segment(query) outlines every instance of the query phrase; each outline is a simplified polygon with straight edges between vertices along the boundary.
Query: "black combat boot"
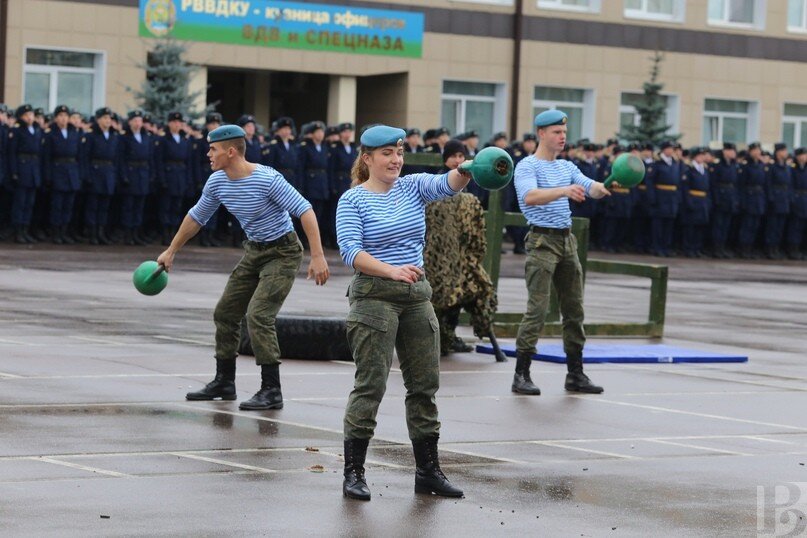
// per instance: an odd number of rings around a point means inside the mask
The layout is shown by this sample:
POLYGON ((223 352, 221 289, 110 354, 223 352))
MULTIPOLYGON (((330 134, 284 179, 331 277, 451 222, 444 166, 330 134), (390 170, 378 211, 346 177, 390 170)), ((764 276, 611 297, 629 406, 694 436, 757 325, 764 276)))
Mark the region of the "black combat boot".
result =
POLYGON ((235 379, 236 363, 235 359, 216 359, 216 374, 214 379, 201 390, 196 392, 190 392, 186 394, 186 400, 213 400, 217 398, 224 400, 234 400, 237 398, 235 386, 235 379))
POLYGON ((799 245, 790 244, 787 248, 787 255, 789 259, 794 260, 804 260, 804 257, 800 250, 799 245))
POLYGON ((475 348, 471 345, 467 344, 462 338, 455 336, 453 340, 450 345, 451 351, 461 353, 473 352, 475 348))
POLYGON ((162 231, 161 242, 164 247, 170 245, 172 237, 171 234, 171 226, 163 226, 162 231))
POLYGON ((365 439, 344 439, 344 457, 345 461, 344 468, 343 495, 348 498, 369 501, 371 498, 371 494, 366 482, 364 466, 369 440, 365 439))
POLYGON ((61 225, 59 233, 63 243, 67 245, 71 245, 75 244, 75 240, 70 236, 67 225, 61 225))
POLYGON ((88 230, 88 240, 89 244, 94 245, 99 245, 98 230, 98 226, 90 226, 88 230))
POLYGON ((24 226, 23 229, 23 233, 27 242, 33 244, 35 244, 39 242, 39 241, 30 234, 30 230, 29 226, 24 226))
POLYGON ((415 489, 416 493, 434 494, 447 497, 463 497, 463 491, 451 484, 440 468, 437 448, 438 436, 432 436, 419 441, 413 441, 413 449, 416 462, 415 489))
POLYGON ((530 395, 541 395, 540 389, 532 382, 530 375, 530 367, 532 362, 532 358, 530 354, 526 353, 517 352, 516 366, 513 381, 511 388, 512 392, 530 395))
POLYGON ((573 357, 567 356, 567 368, 568 372, 565 381, 565 390, 575 392, 594 394, 599 394, 603 392, 604 388, 592 384, 590 380, 583 372, 583 362, 582 357, 573 357))
POLYGON ((283 403, 279 375, 279 364, 261 366, 261 377, 262 381, 260 390, 249 400, 240 403, 239 409, 244 410, 252 410, 283 409, 283 403))
POLYGON ((57 226, 53 226, 51 230, 51 239, 53 244, 61 245, 65 243, 61 232, 61 227, 57 226))
POLYGON ((110 245, 114 243, 108 236, 106 232, 106 226, 98 226, 98 240, 101 245, 110 245))
POLYGON ((151 243, 143 233, 142 228, 138 227, 133 230, 133 238, 135 245, 141 246, 145 246, 151 243))
POLYGON ((14 227, 14 239, 15 243, 20 244, 28 244, 28 241, 24 233, 24 227, 19 225, 14 227))

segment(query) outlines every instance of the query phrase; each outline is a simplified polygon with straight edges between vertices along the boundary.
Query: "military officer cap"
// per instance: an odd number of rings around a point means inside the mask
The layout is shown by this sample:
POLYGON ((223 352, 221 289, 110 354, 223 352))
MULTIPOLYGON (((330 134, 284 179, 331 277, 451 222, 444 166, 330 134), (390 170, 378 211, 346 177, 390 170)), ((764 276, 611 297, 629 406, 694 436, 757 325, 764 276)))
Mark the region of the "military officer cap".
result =
MULTIPOLYGON (((622 153, 626 150, 625 149, 624 147, 618 144, 615 144, 612 150, 612 155, 617 155, 622 153)), ((637 149, 638 149, 638 145, 636 144, 631 144, 637 149)), ((628 146, 628 151, 631 151, 630 146, 628 146)))
POLYGON ((677 142, 673 142, 673 148, 676 149, 680 150, 682 149, 682 145, 681 144, 677 142))
POLYGON ((51 114, 46 114, 44 117, 45 122, 47 123, 51 123, 53 120, 54 116, 51 114))
POLYGON ((640 144, 632 143, 627 146, 627 151, 631 152, 634 151, 640 151, 641 149, 639 145, 640 144))
POLYGON ((310 132, 312 133, 316 131, 317 130, 323 130, 323 132, 326 128, 326 126, 323 121, 316 120, 309 124, 310 132))
POLYGON ((302 135, 307 135, 311 133, 312 131, 311 126, 313 125, 309 122, 301 125, 300 131, 302 135))
POLYGON ((241 126, 230 124, 225 124, 213 130, 208 134, 207 139, 209 143, 220 142, 222 141, 240 138, 245 138, 246 134, 244 130, 241 126))
POLYGON ((346 131, 352 131, 354 130, 354 126, 352 123, 348 122, 343 122, 338 125, 338 132, 340 133, 346 131))
POLYGON ((276 128, 279 129, 285 127, 289 127, 293 129, 294 127, 294 123, 292 119, 288 117, 284 116, 279 118, 278 118, 275 123, 276 123, 276 128))
POLYGON ((167 117, 167 121, 169 122, 174 121, 183 121, 183 117, 182 113, 178 112, 174 111, 176 112, 170 112, 167 117))
POLYGON ((600 151, 604 150, 604 146, 601 144, 595 144, 595 151, 600 151))
POLYGON ((458 153, 461 153, 467 157, 467 150, 464 144, 460 140, 456 139, 450 139, 444 146, 442 154, 442 158, 444 163, 446 162, 448 158, 458 153))
POLYGON ((140 109, 135 109, 128 112, 127 117, 128 120, 131 120, 135 118, 144 118, 144 112, 140 109))
POLYGON ((223 118, 221 114, 217 112, 210 112, 206 115, 205 122, 205 123, 209 124, 210 123, 221 123, 223 122, 223 118))
POLYGON ((446 135, 450 136, 450 132, 447 128, 443 127, 440 127, 434 130, 434 137, 438 137, 444 135, 446 135))
POLYGON ((101 107, 95 111, 95 118, 97 119, 102 117, 108 114, 111 118, 112 113, 111 109, 108 107, 101 107))
POLYGON ((534 119, 534 126, 537 128, 542 128, 557 125, 564 125, 567 123, 568 119, 567 115, 560 110, 553 109, 551 110, 547 110, 536 115, 534 119))
POLYGON ((424 139, 431 139, 435 137, 435 130, 433 129, 429 129, 425 132, 424 137, 424 139))
POLYGON ((529 141, 533 141, 537 142, 537 138, 536 134, 532 133, 525 133, 522 139, 524 142, 529 141))
POLYGON ((595 145, 592 143, 585 143, 583 146, 583 150, 586 151, 595 151, 595 145))
POLYGON ((607 146, 618 145, 619 141, 615 138, 611 138, 607 140, 606 144, 607 146))
POLYGON ((774 145, 774 152, 782 151, 787 149, 787 144, 783 142, 779 142, 774 145))
POLYGON ((421 131, 417 128, 410 128, 406 130, 406 135, 407 137, 414 136, 419 136, 421 135, 421 131))
POLYGON ((325 135, 326 137, 339 134, 339 132, 338 127, 334 126, 328 126, 325 131, 325 135))
POLYGON ((70 115, 70 109, 65 105, 59 105, 54 109, 53 116, 59 115, 57 114, 64 113, 70 115))
POLYGON ((0 103, 0 113, 4 113, 7 114, 9 110, 6 104, 2 103, 0 103))
POLYGON ((728 142, 724 142, 723 145, 723 150, 735 150, 736 152, 736 146, 734 143, 728 142))
POLYGON ((508 137, 507 133, 503 131, 499 131, 501 132, 494 133, 494 134, 491 139, 492 142, 494 142, 501 139, 505 139, 505 141, 508 137))
POLYGON ((750 150, 755 149, 761 149, 761 144, 758 142, 753 142, 749 144, 747 149, 750 151, 750 150))
POLYGON ((237 125, 242 127, 246 125, 248 123, 256 123, 255 118, 251 115, 247 114, 244 114, 237 119, 236 123, 237 125))
POLYGON ((697 146, 693 146, 688 152, 689 156, 693 156, 692 157, 703 154, 708 153, 708 148, 697 146))
POLYGON ((376 125, 366 129, 361 135, 360 140, 362 146, 369 148, 375 148, 387 146, 393 146, 402 145, 407 132, 402 129, 383 125, 376 125))
POLYGON ((44 116, 45 113, 43 108, 42 107, 38 107, 34 109, 34 112, 35 116, 44 116))
POLYGON ((806 148, 802 146, 794 150, 794 156, 798 156, 807 153, 807 148, 806 148))
POLYGON ((471 131, 467 131, 466 134, 467 138, 478 138, 479 136, 478 132, 475 130, 469 130, 471 131))
POLYGON ((664 140, 666 141, 662 141, 659 147, 660 151, 668 148, 674 148, 675 146, 673 142, 668 140, 664 140))

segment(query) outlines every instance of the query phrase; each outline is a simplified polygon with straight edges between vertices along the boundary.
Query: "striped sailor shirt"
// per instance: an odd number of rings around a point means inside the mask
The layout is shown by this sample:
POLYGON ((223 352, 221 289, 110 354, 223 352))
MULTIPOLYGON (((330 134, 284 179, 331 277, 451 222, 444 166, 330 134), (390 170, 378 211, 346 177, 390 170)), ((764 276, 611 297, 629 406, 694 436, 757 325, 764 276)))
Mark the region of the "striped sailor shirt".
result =
POLYGON ((337 237, 341 255, 346 265, 353 267, 356 256, 363 251, 380 261, 396 266, 410 264, 422 268, 426 226, 425 219, 425 208, 428 203, 456 194, 449 185, 447 173, 437 175, 422 173, 400 177, 396 180, 391 190, 386 193, 376 193, 359 186, 350 189, 343 194, 338 202, 336 218, 337 237))
POLYGON ((587 196, 594 181, 586 176, 570 161, 558 159, 552 161, 540 160, 532 155, 518 162, 514 174, 514 183, 520 208, 530 225, 548 228, 562 229, 572 227, 571 212, 568 198, 562 197, 545 205, 535 206, 527 206, 524 200, 527 193, 532 189, 564 187, 574 183, 584 186, 587 196))
POLYGON ((250 176, 233 180, 229 179, 224 171, 216 171, 208 178, 198 203, 188 211, 189 216, 203 227, 222 204, 236 217, 244 230, 248 239, 257 242, 266 242, 274 240, 292 231, 293 227, 290 215, 298 218, 310 208, 311 204, 290 185, 279 172, 267 166, 258 165, 250 176))

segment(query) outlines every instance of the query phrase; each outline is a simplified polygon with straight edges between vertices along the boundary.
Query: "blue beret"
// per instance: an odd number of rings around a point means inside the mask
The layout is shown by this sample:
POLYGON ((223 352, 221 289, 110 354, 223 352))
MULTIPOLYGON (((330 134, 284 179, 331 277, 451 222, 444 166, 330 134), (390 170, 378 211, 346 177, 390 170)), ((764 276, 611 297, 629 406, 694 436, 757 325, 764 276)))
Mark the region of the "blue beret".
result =
POLYGON ((382 125, 377 125, 367 129, 361 136, 360 141, 363 146, 372 148, 402 144, 404 138, 406 138, 406 133, 403 129, 382 125))
POLYGON ((538 128, 556 125, 564 125, 568 122, 567 115, 563 112, 557 109, 553 109, 542 112, 535 117, 534 122, 535 127, 538 128))
POLYGON ((218 142, 227 140, 246 137, 246 133, 240 126, 229 124, 223 125, 215 129, 209 133, 207 138, 209 143, 218 142))

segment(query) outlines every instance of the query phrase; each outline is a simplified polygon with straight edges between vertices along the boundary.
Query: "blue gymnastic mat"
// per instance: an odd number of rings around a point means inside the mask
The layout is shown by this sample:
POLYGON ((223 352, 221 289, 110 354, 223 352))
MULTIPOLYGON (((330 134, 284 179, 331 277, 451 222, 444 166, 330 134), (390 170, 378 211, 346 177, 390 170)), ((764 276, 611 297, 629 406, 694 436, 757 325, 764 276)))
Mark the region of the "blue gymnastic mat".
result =
MULTIPOLYGON (((724 354, 660 344, 586 344, 584 351, 584 363, 733 363, 748 362, 748 356, 724 354)), ((558 363, 565 363, 566 359, 562 344, 540 344, 538 352, 533 355, 533 360, 537 360, 558 363)), ((480 353, 493 354, 493 347, 488 344, 478 344, 475 350, 480 353)), ((503 352, 508 356, 516 357, 515 345, 500 345, 503 352)))

